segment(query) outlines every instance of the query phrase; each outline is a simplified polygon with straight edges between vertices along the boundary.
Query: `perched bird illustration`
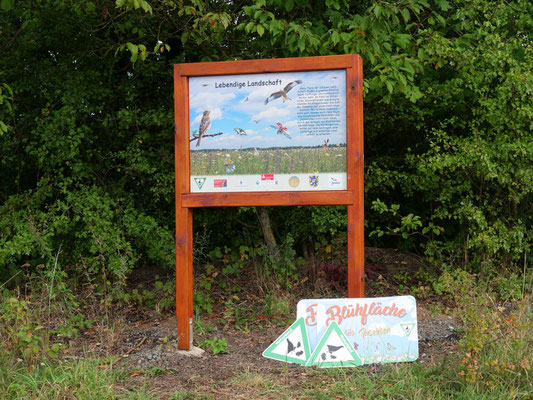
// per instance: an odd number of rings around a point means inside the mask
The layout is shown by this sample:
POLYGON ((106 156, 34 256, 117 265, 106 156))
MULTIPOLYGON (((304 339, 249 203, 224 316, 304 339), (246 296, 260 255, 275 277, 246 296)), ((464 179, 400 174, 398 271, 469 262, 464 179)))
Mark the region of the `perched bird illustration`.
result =
POLYGON ((242 136, 246 136, 247 135, 246 131, 242 130, 244 129, 238 128, 234 128, 234 129, 238 135, 242 136))
POLYGON ((292 342, 287 338, 287 354, 290 353, 296 349, 296 348, 292 342))
MULTIPOLYGON (((287 354, 288 354, 301 347, 301 342, 298 342, 296 346, 287 338, 287 354)), ((300 355, 301 353, 302 352, 297 352, 296 355, 300 355)))
POLYGON ((387 346, 388 350, 395 350, 396 348, 389 343, 387 343, 387 346))
POLYGON ((281 97, 283 98, 283 102, 285 102, 285 100, 292 100, 287 96, 287 92, 288 92, 293 88, 299 84, 303 83, 302 82, 301 80, 295 80, 297 81, 293 81, 288 84, 281 90, 273 93, 265 100, 264 104, 266 105, 270 102, 276 99, 281 97))
POLYGON ((282 134, 288 138, 291 139, 291 136, 287 134, 288 129, 278 122, 277 125, 278 126, 273 125, 269 125, 273 128, 276 129, 277 133, 276 131, 277 134, 282 134))
POLYGON ((202 117, 199 129, 199 135, 198 140, 196 144, 196 147, 198 147, 202 138, 206 133, 210 127, 211 123, 210 115, 210 111, 209 110, 205 110, 202 117))

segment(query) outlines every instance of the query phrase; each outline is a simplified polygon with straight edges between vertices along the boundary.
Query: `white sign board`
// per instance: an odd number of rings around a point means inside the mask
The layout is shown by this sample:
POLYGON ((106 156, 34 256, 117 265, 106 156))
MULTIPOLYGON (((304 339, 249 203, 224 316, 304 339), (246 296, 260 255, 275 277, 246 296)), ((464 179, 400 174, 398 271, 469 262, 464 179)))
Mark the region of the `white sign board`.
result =
POLYGON ((395 296, 397 297, 367 298, 317 299, 306 299, 299 302, 297 308, 297 319, 303 318, 309 342, 311 352, 315 352, 316 348, 330 326, 334 321, 338 326, 364 364, 409 361, 415 361, 418 357, 418 342, 416 304, 415 298, 411 296, 395 296))

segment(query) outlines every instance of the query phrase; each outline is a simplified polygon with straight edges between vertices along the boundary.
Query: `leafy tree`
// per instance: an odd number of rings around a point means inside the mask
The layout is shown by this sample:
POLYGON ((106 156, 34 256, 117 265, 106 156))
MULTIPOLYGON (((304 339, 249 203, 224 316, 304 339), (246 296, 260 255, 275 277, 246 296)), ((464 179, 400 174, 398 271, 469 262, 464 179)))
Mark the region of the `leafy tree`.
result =
MULTIPOLYGON (((1 1, 0 74, 0 265, 3 280, 16 272, 22 263, 51 266, 56 256, 60 266, 74 275, 99 280, 102 288, 120 288, 131 268, 145 262, 173 267, 173 125, 172 64, 184 62, 360 53, 364 59, 367 231, 392 222, 369 207, 374 199, 401 204, 402 210, 444 229, 438 242, 427 232, 409 238, 408 244, 447 264, 467 263, 476 268, 499 262, 509 266, 531 250, 532 133, 531 35, 533 8, 529 1, 447 0, 350 1, 266 0, 244 1, 164 0, 83 0, 1 1)), ((300 244, 329 239, 343 229, 343 207, 325 208, 280 208, 270 214, 275 233, 289 234, 300 244), (297 216, 300 223, 285 231, 284 222, 297 216)), ((213 245, 226 241, 258 241, 260 228, 251 209, 208 209, 195 211, 195 226, 210 232, 213 245), (244 231, 248 234, 228 239, 227 231, 244 231), (223 218, 229 222, 222 227, 216 222, 223 218)), ((399 245, 382 237, 374 244, 399 245)))

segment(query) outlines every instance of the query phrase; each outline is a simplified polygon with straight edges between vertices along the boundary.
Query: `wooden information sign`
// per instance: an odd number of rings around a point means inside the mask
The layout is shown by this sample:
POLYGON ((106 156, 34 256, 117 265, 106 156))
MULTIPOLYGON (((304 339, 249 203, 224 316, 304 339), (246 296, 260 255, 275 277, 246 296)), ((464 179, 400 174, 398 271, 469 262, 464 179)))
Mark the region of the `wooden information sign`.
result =
POLYGON ((348 220, 348 297, 364 297, 363 176, 363 144, 362 61, 359 55, 334 56, 200 63, 178 64, 174 67, 175 124, 176 248, 176 313, 178 321, 178 347, 183 350, 192 348, 193 286, 192 247, 192 209, 197 207, 244 206, 347 205, 348 220))

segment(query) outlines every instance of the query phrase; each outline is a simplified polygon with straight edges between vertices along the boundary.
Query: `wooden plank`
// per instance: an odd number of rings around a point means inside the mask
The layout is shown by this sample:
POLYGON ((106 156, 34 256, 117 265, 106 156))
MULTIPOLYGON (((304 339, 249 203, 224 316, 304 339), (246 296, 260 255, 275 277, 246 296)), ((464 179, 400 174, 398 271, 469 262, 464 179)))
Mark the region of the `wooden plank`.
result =
POLYGON ((188 140, 189 134, 188 101, 183 101, 188 98, 188 78, 182 76, 179 65, 174 66, 174 98, 175 120, 175 213, 176 235, 175 239, 176 249, 176 312, 178 328, 178 349, 191 349, 192 343, 193 290, 192 245, 192 213, 190 209, 183 207, 181 194, 190 192, 189 169, 189 157, 188 140))
POLYGON ((363 103, 362 94, 363 86, 362 61, 359 55, 352 55, 353 61, 353 67, 347 69, 347 145, 350 150, 350 156, 347 161, 348 190, 354 192, 354 204, 347 207, 348 221, 348 297, 364 297, 364 173, 363 169, 364 157, 363 126, 363 103))
POLYGON ((210 207, 233 206, 285 206, 308 205, 349 205, 354 203, 354 194, 350 191, 319 191, 315 192, 259 192, 205 193, 182 194, 181 198, 183 207, 210 207))
POLYGON ((251 60, 227 61, 203 63, 194 63, 180 64, 181 68, 181 74, 185 76, 197 76, 220 75, 238 74, 299 71, 341 69, 348 68, 353 64, 352 55, 337 55, 335 56, 325 56, 275 59, 251 60))

